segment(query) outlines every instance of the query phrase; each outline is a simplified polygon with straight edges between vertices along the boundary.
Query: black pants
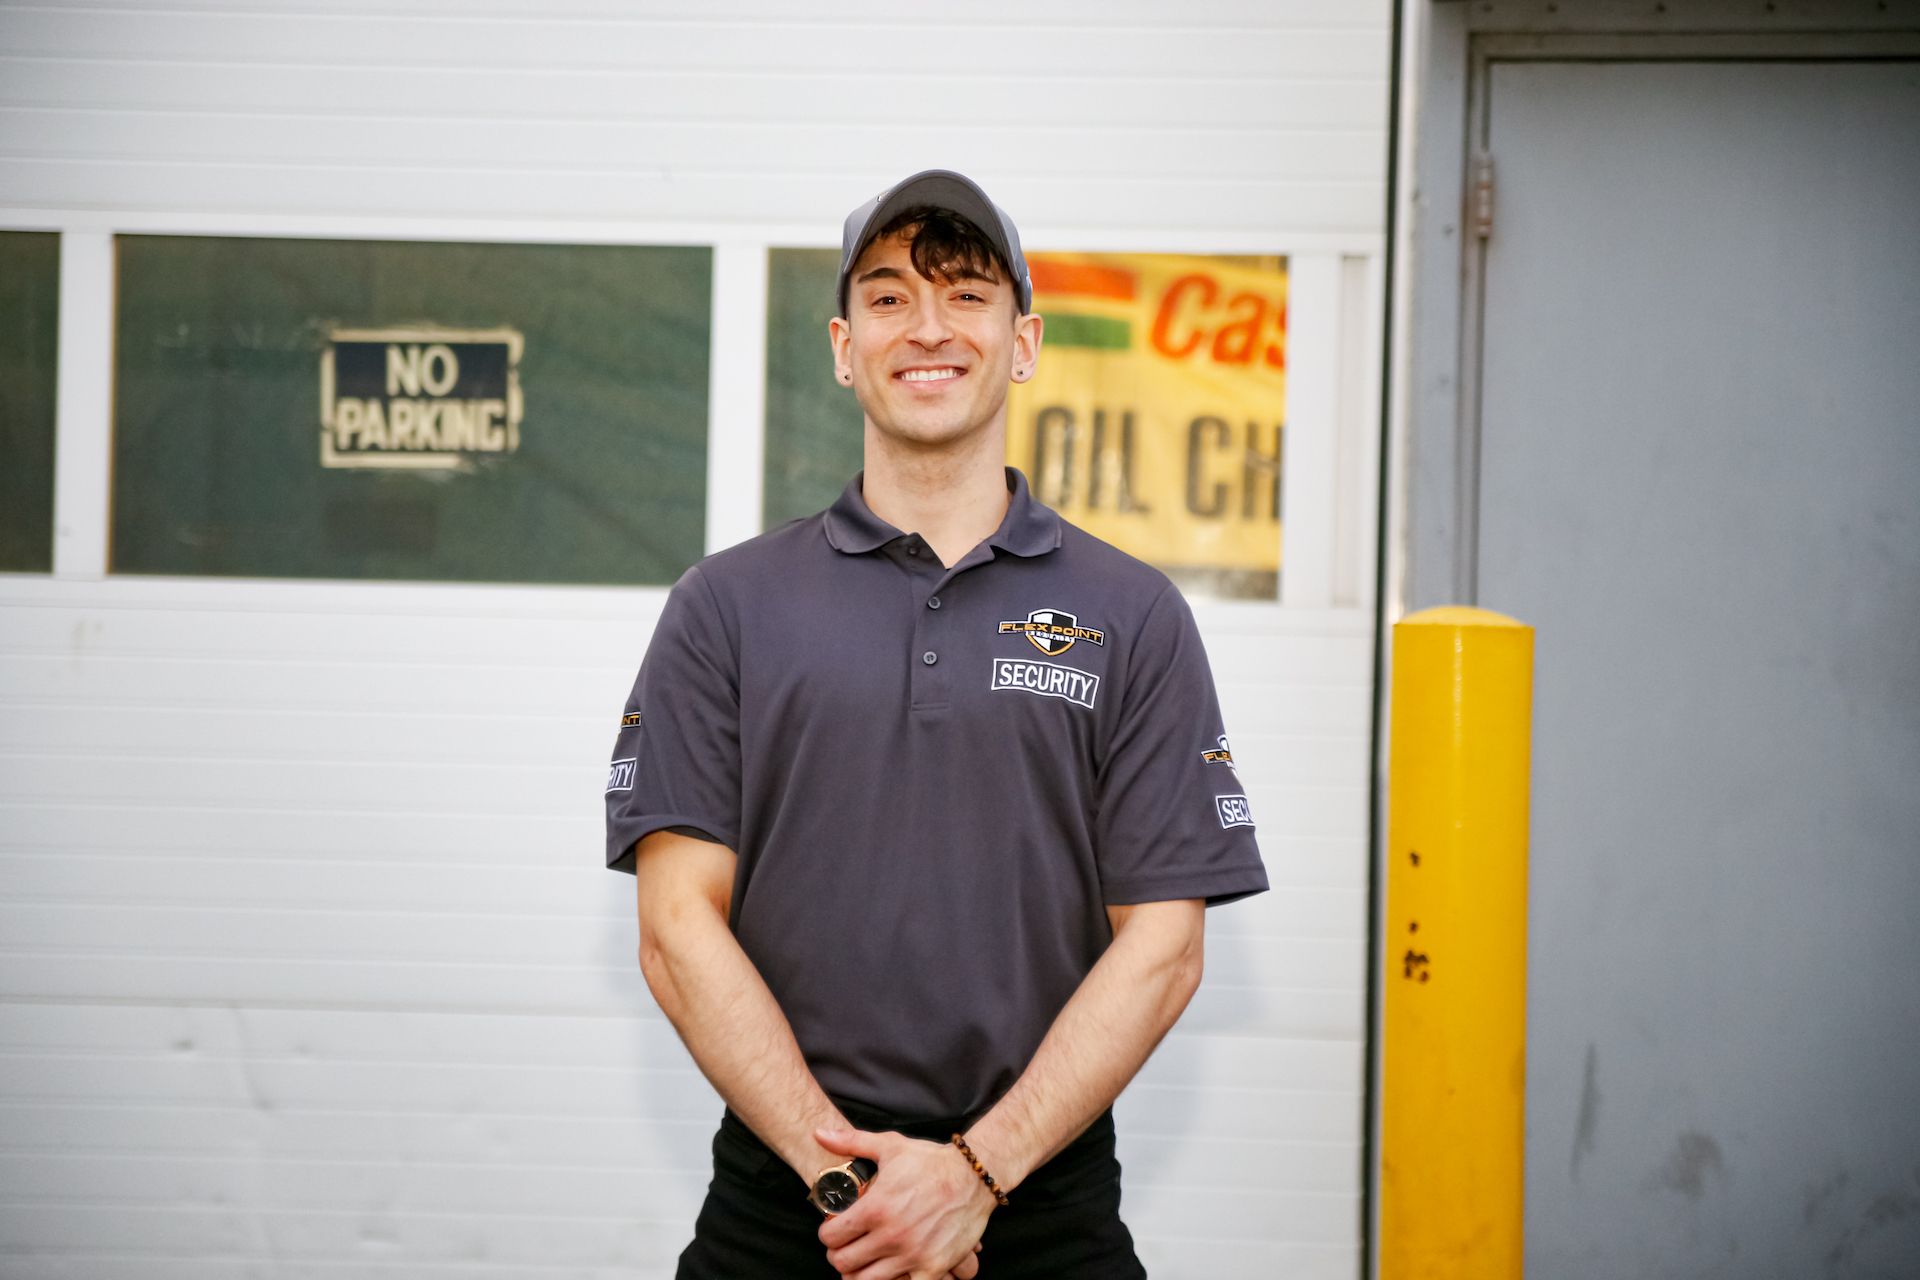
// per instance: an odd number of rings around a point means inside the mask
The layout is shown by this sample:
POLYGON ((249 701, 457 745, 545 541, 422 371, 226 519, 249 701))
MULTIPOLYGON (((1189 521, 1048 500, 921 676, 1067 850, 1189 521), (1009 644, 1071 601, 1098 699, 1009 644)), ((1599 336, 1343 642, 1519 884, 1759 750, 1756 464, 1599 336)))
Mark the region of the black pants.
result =
MULTIPOLYGON (((1119 1212, 1121 1189, 1110 1111, 1010 1194, 1010 1205, 992 1211, 982 1241, 979 1280, 1144 1280, 1145 1274, 1119 1212)), ((695 1238, 679 1258, 678 1280, 838 1280, 816 1235, 824 1218, 806 1198, 807 1185, 729 1109, 713 1141, 715 1173, 695 1226, 695 1238)), ((855 1107, 842 1107, 855 1127, 875 1131, 896 1130, 913 1137, 942 1141, 966 1126, 947 1122, 901 1125, 855 1107)))

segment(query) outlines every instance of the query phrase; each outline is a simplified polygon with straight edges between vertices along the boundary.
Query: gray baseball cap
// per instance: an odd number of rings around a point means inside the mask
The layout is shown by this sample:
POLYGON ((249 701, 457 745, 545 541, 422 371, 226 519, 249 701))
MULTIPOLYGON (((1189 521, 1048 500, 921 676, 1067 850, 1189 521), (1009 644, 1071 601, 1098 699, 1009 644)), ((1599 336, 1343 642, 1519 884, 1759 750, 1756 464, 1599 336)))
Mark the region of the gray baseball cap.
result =
POLYGON ((917 172, 858 207, 846 219, 843 231, 843 251, 837 286, 837 315, 845 317, 851 272, 862 252, 882 227, 900 212, 922 205, 952 212, 978 228, 1011 267, 1021 315, 1030 312, 1032 304, 1032 283, 1016 226, 1009 215, 991 201, 977 184, 958 172, 937 169, 917 172))

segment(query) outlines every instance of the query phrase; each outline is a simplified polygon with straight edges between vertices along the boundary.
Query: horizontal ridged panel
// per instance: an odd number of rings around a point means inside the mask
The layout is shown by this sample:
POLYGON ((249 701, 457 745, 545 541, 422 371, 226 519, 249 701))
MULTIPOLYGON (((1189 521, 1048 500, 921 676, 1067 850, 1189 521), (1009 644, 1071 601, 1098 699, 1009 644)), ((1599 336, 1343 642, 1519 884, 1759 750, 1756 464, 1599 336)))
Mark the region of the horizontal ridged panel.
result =
MULTIPOLYGON (((278 810, 239 806, 171 806, 110 803, 32 804, 0 798, 0 849, 112 851, 162 860, 216 850, 273 863, 315 858, 370 863, 365 874, 374 875, 393 862, 433 866, 530 868, 555 877, 581 877, 586 884, 606 875, 603 865, 582 859, 582 849, 599 849, 601 817, 329 809, 324 823, 286 821, 278 810), (141 833, 137 843, 125 838, 131 828, 141 833)), ((1272 879, 1304 887, 1346 888, 1365 882, 1364 859, 1353 824, 1343 813, 1319 814, 1318 797, 1302 797, 1302 802, 1262 833, 1261 845, 1272 879), (1302 834, 1300 827, 1332 828, 1333 834, 1302 834)), ((631 885, 601 880, 598 892, 628 894, 631 885)))
MULTIPOLYGON (((91 610, 46 606, 7 609, 0 635, 0 658, 57 662, 75 659, 178 660, 182 680, 192 680, 195 667, 235 659, 265 665, 428 664, 437 668, 460 669, 518 661, 539 663, 542 672, 636 666, 658 615, 602 623, 570 618, 357 615, 352 630, 325 627, 338 613, 91 610)), ((1366 687, 1370 679, 1370 658, 1366 632, 1294 631, 1286 621, 1271 621, 1263 632, 1250 632, 1219 625, 1202 609, 1196 610, 1218 679, 1238 684, 1366 687)), ((0 587, 0 608, 8 603, 0 587)))
MULTIPOLYGON (((14 1199, 33 1186, 29 1199, 108 1203, 116 1209, 184 1202, 216 1205, 223 1201, 256 1204, 263 1213, 309 1204, 323 1211, 364 1211, 383 1201, 399 1201, 424 1238, 411 1242, 408 1255, 440 1261, 479 1256, 517 1264, 555 1256, 533 1252, 528 1229, 481 1232, 490 1242, 482 1255, 450 1243, 474 1235, 480 1213, 527 1219, 601 1219, 601 1231, 610 1237, 618 1230, 618 1216, 650 1218, 653 1210, 697 1208, 700 1186, 673 1172, 630 1171, 614 1177, 603 1171, 523 1168, 508 1164, 486 1168, 429 1165, 408 1169, 386 1162, 319 1164, 275 1159, 239 1160, 175 1156, 152 1160, 57 1156, 38 1158, 30 1170, 13 1160, 0 1160, 0 1194, 14 1199), (458 1214, 459 1232, 434 1231, 433 1215, 458 1214)), ((1219 1185, 1175 1186, 1137 1177, 1127 1185, 1128 1214, 1136 1219, 1178 1222, 1200 1237, 1335 1244, 1353 1236, 1358 1195, 1252 1192, 1219 1185)), ((275 1224, 296 1256, 322 1253, 322 1241, 299 1241, 306 1213, 275 1224)), ((252 1214, 227 1220, 228 1231, 252 1227, 252 1214)), ((567 1250, 581 1265, 593 1256, 567 1250)))
MULTIPOLYGON (((648 1158, 660 1139, 647 1126, 619 1129, 635 1145, 626 1160, 609 1164, 576 1162, 571 1146, 558 1162, 543 1162, 508 1145, 514 1130, 469 1121, 489 1136, 481 1157, 450 1158, 441 1149, 403 1151, 391 1140, 357 1157, 319 1157, 288 1150, 275 1123, 270 1146, 259 1141, 264 1126, 256 1113, 253 1145, 224 1154, 195 1150, 16 1150, 0 1158, 0 1198, 139 1205, 240 1200, 250 1188, 274 1206, 324 1211, 357 1207, 416 1168, 434 1171, 430 1189, 410 1198, 407 1208, 436 1213, 483 1211, 614 1214, 621 1206, 594 1189, 607 1185, 649 1188, 642 1205, 664 1196, 699 1167, 719 1111, 679 1080, 700 1078, 690 1071, 683 1076, 633 1075, 628 1088, 646 1088, 661 1106, 673 1100, 695 1119, 679 1126, 683 1163, 673 1167, 648 1158)), ((1232 1190, 1261 1179, 1255 1165, 1267 1147, 1287 1168, 1291 1182, 1320 1183, 1327 1167, 1352 1177, 1352 1162, 1335 1154, 1359 1112, 1359 1095, 1292 1092, 1266 1098, 1261 1091, 1196 1090, 1139 1083, 1116 1103, 1116 1123, 1124 1130, 1122 1160, 1134 1153, 1147 1171, 1136 1175, 1141 1194, 1182 1195, 1196 1185, 1223 1194, 1283 1196, 1232 1190), (1147 1157, 1187 1146, 1200 1138, 1221 1141, 1230 1167, 1162 1163, 1147 1157), (1289 1126, 1319 1131, 1319 1138, 1293 1139, 1272 1121, 1264 1099, 1284 1103, 1303 1118, 1289 1126), (1163 1175, 1191 1167, 1192 1178, 1163 1175)), ((613 1119, 613 1089, 576 1076, 564 1082, 580 1105, 538 1107, 535 1080, 476 1094, 453 1083, 444 1097, 443 1114, 509 1107, 522 1122, 548 1121, 567 1133, 613 1119)), ((247 1069, 262 1105, 308 1117, 309 1126, 353 1121, 352 1113, 318 1107, 267 1063, 247 1069)), ((161 1072, 149 1095, 161 1115, 171 1109, 171 1096, 192 1090, 161 1072)), ((1336 1189, 1284 1188, 1287 1196, 1351 1200, 1354 1182, 1336 1189)), ((119 1087, 121 1080, 87 1070, 73 1086, 119 1087)), ((240 1073, 230 1062, 221 1078, 210 1074, 201 1091, 211 1093, 240 1073)), ((51 1092, 40 1106, 58 1114, 72 1092, 51 1092)), ((73 1109, 76 1120, 98 1131, 104 1118, 73 1109)), ((400 1105, 430 1113, 435 1100, 424 1097, 400 1105)), ((18 1087, 30 1090, 38 1083, 35 1072, 23 1072, 18 1087)), ((127 1062, 126 1075, 155 1069, 148 1063, 127 1062)), ((49 1059, 40 1073, 75 1064, 49 1059)))
MULTIPOLYGON (((541 1217, 520 1214, 454 1215, 376 1211, 294 1211, 273 1206, 154 1208, 136 1205, 91 1207, 59 1204, 0 1210, 0 1232, 32 1246, 37 1256, 9 1262, 9 1280, 27 1277, 97 1280, 299 1280, 353 1276, 486 1276, 490 1280, 619 1280, 670 1275, 679 1241, 669 1246, 632 1229, 635 1221, 654 1223, 630 1210, 612 1218, 572 1213, 544 1228, 541 1217), (117 1257, 108 1250, 127 1239, 161 1242, 117 1257)), ((1347 1274, 1353 1268, 1352 1246, 1252 1237, 1243 1226, 1239 1235, 1154 1237, 1137 1241, 1142 1259, 1156 1276, 1310 1276, 1347 1274)), ((1359 1205, 1327 1197, 1287 1197, 1276 1202, 1233 1203, 1230 1223, 1263 1224, 1275 1208, 1289 1220, 1311 1221, 1315 1237, 1348 1235, 1359 1205)), ((1130 1193, 1124 1216, 1136 1224, 1145 1212, 1130 1193)), ((1149 1207, 1176 1217, 1184 1205, 1162 1200, 1149 1207)), ((663 1207, 678 1207, 685 1191, 667 1193, 663 1207)), ((1198 1217, 1215 1224, 1222 1215, 1204 1211, 1198 1217)))
MULTIPOLYGON (((629 122, 489 120, 327 114, 289 115, 76 111, 0 109, 0 150, 17 158, 112 162, 166 155, 170 162, 281 166, 289 154, 324 168, 394 168, 447 172, 499 169, 507 156, 514 171, 530 175, 591 172, 645 176, 720 166, 730 156, 773 154, 788 171, 832 172, 850 155, 904 153, 924 143, 924 130, 908 126, 843 125, 827 133, 819 124, 688 124, 667 130, 650 121, 629 122)), ((1309 172, 1329 180, 1363 182, 1373 179, 1379 163, 1370 131, 1262 131, 1225 133, 1201 129, 1023 128, 976 130, 969 143, 977 155, 956 157, 959 167, 989 165, 1003 175, 1043 181, 1146 169, 1168 178, 1204 180, 1239 166, 1267 173, 1309 172)))
MULTIPOLYGON (((335 735, 350 724, 361 732, 356 762, 367 765, 430 762, 447 765, 551 767, 556 761, 601 760, 614 739, 609 717, 506 715, 477 710, 425 717, 376 712, 209 710, 184 718, 177 706, 120 705, 105 709, 70 703, 51 705, 0 702, 0 777, 7 774, 6 758, 25 749, 47 758, 146 760, 156 753, 214 763, 234 755, 255 761, 300 762, 325 759, 335 735), (511 736, 485 731, 512 729, 511 736)), ((1333 723, 1294 736, 1244 731, 1236 715, 1231 743, 1240 768, 1276 772, 1306 786, 1349 783, 1365 769, 1365 745, 1336 732, 1333 723)), ((1291 705, 1275 713, 1297 723, 1302 718, 1291 705)), ((1351 701, 1338 709, 1351 719, 1351 701)))
MULTIPOLYGON (((342 1007, 426 1008, 519 1013, 577 1013, 638 1007, 650 1000, 637 972, 580 962, 536 968, 526 963, 483 963, 467 960, 400 963, 378 961, 247 956, 241 962, 224 955, 180 956, 124 951, 102 954, 67 949, 0 950, 0 998, 86 999, 110 991, 116 999, 342 1007)), ((1358 1038, 1363 1022, 1363 993, 1357 989, 1268 985, 1287 981, 1286 974, 1238 985, 1216 970, 1196 995, 1181 1023, 1182 1030, 1242 1033, 1299 1038, 1358 1038)), ((600 939, 608 950, 633 934, 608 930, 600 939)))
POLYGON ((1031 24, 1021 19, 996 29, 977 23, 915 23, 909 28, 869 22, 795 22, 773 17, 729 22, 556 20, 534 15, 478 19, 365 12, 338 16, 267 9, 219 14, 183 9, 151 14, 24 6, 0 8, 0 45, 16 56, 131 56, 157 61, 379 65, 398 68, 448 66, 477 69, 561 64, 578 70, 617 69, 717 72, 806 67, 839 69, 850 92, 860 93, 859 71, 866 67, 904 73, 925 62, 927 44, 976 51, 941 68, 949 77, 969 76, 973 62, 1014 74, 1223 78, 1247 76, 1357 78, 1382 74, 1380 27, 1236 27, 1223 31, 1172 24, 1031 24))
MULTIPOLYGON (((584 899, 577 879, 548 868, 471 867, 455 878, 439 865, 373 862, 348 855, 313 860, 293 858, 146 856, 91 852, 13 853, 0 840, 0 903, 136 903, 150 907, 191 904, 222 908, 349 910, 365 909, 459 915, 540 915, 576 920, 603 918, 625 921, 634 911, 630 894, 604 894, 597 882, 584 899)), ((1210 918, 1210 931, 1221 935, 1252 934, 1355 940, 1363 918, 1358 891, 1282 887, 1210 918)))
MULTIPOLYGON (((1162 0, 1031 0, 1020 7, 1023 29, 1062 24, 1177 26, 1194 29, 1369 27, 1383 30, 1388 18, 1387 0, 1213 0, 1203 9, 1188 7, 1172 14, 1162 0)), ((955 8, 905 8, 895 0, 835 0, 831 7, 800 8, 787 0, 558 0, 538 11, 539 20, 554 25, 619 22, 631 25, 648 25, 756 21, 806 22, 816 27, 836 28, 855 23, 909 31, 952 23, 955 8)), ((262 11, 262 0, 159 0, 61 0, 58 10, 91 14, 170 13, 186 7, 203 14, 249 15, 262 11)), ((407 0, 406 11, 415 18, 485 19, 526 22, 530 11, 526 0, 407 0)), ((396 6, 369 0, 304 0, 279 7, 279 11, 336 19, 390 15, 396 6)), ((49 4, 10 3, 6 7, 18 10, 43 10, 57 7, 49 4)), ((972 15, 988 22, 994 11, 972 15)))
MULTIPOLYGON (((253 1058, 347 1063, 486 1064, 499 1068, 528 1067, 630 1068, 636 1061, 656 1065, 685 1063, 684 1051, 671 1027, 651 1004, 597 1017, 543 1017, 534 1036, 522 1019, 508 1016, 342 1008, 233 1008, 214 1005, 74 1004, 38 1002, 0 1006, 0 1042, 18 1054, 141 1056, 197 1060, 253 1058)), ((1148 1067, 1156 1076, 1210 1086, 1252 1088, 1267 1084, 1277 1064, 1293 1087, 1318 1092, 1351 1091, 1362 1061, 1359 1046, 1316 1040, 1194 1034, 1172 1037, 1157 1050, 1148 1067)), ((321 1127, 289 1135, 294 1150, 351 1155, 353 1141, 346 1133, 321 1127)), ((191 1129, 157 1128, 135 1145, 192 1147, 200 1141, 191 1129)), ((436 1128, 433 1144, 455 1140, 436 1128)), ((9 1121, 7 1133, 49 1132, 53 1130, 15 1129, 9 1121)), ((606 1151, 625 1150, 625 1144, 610 1139, 606 1151)), ((145 1122, 129 1118, 131 1135, 145 1122)), ((527 1135, 538 1151, 545 1139, 527 1135)), ((552 1150, 574 1149, 577 1138, 552 1150)))
MULTIPOLYGON (((871 193, 926 164, 923 147, 865 169, 828 176, 773 172, 744 160, 736 172, 618 172, 596 167, 565 171, 523 170, 504 157, 493 165, 435 170, 427 163, 380 168, 289 160, 248 164, 140 159, 97 161, 0 157, 0 188, 23 207, 345 217, 571 219, 710 224, 767 222, 778 211, 784 224, 800 221, 825 229, 845 218, 848 192, 871 193)), ((1214 177, 1182 180, 1177 186, 1152 175, 996 181, 996 195, 1028 224, 1128 230, 1139 224, 1261 235, 1278 252, 1289 232, 1333 233, 1374 228, 1380 194, 1379 184, 1309 178, 1214 177)), ((991 182, 998 165, 976 163, 963 147, 943 147, 945 166, 967 169, 991 182)))
MULTIPOLYGON (((357 964, 506 964, 561 968, 598 964, 620 973, 634 960, 627 928, 583 929, 578 919, 521 913, 459 915, 366 907, 326 911, 255 908, 46 903, 0 903, 0 956, 71 951, 128 953, 146 961, 166 957, 249 957, 357 964)), ((1259 975, 1307 989, 1354 990, 1360 985, 1362 950, 1347 940, 1231 936, 1210 939, 1207 960, 1216 973, 1259 975)))
MULTIPOLYGON (((137 112, 209 111, 297 116, 365 115, 400 120, 416 117, 515 121, 644 122, 657 126, 806 121, 818 127, 872 127, 875 117, 859 97, 840 92, 844 71, 696 74, 677 71, 630 72, 501 68, 482 73, 460 68, 413 68, 404 76, 360 66, 220 65, 196 61, 152 62, 133 52, 126 58, 17 57, 0 52, 0 104, 19 107, 137 112)), ((1180 83, 1081 80, 1070 94, 1057 93, 1057 76, 1011 76, 995 65, 953 83, 968 91, 967 130, 1004 130, 1032 124, 1035 95, 1048 94, 1047 120, 1053 127, 1125 131, 1138 128, 1220 131, 1224 122, 1280 129, 1372 130, 1378 143, 1357 150, 1377 154, 1375 177, 1384 173, 1385 74, 1352 80, 1257 78, 1209 82, 1193 93, 1180 83)), ((927 87, 929 77, 880 69, 860 78, 874 98, 897 101, 927 87)), ((951 145, 963 145, 973 134, 957 132, 951 145)))

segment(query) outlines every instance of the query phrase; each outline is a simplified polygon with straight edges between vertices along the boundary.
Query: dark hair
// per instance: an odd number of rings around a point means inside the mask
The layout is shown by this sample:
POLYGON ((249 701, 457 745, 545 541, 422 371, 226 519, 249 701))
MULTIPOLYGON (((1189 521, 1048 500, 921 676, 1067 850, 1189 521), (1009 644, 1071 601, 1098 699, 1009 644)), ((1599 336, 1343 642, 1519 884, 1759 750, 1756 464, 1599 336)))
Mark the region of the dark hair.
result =
MULTIPOLYGON (((918 275, 937 284, 967 275, 977 275, 1003 283, 1013 283, 1013 272, 994 245, 972 222, 948 210, 931 206, 911 206, 892 218, 871 237, 869 243, 913 228, 909 258, 918 275)), ((1016 294, 1015 313, 1020 311, 1016 294)))

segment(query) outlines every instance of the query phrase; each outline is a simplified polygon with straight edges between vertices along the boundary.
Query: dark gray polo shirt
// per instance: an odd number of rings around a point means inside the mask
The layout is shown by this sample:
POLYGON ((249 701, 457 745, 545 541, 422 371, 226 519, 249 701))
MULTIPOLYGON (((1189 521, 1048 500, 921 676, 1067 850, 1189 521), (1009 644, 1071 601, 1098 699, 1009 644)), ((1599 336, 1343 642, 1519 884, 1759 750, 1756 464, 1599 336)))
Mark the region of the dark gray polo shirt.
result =
POLYGON ((1056 1015, 1112 939, 1104 906, 1193 897, 1220 904, 1267 888, 1247 801, 1230 756, 1207 660, 1188 605, 1163 574, 1073 526, 1030 496, 1024 476, 1009 467, 1010 506, 998 531, 947 569, 920 537, 892 528, 867 509, 857 475, 833 507, 702 560, 672 588, 621 721, 606 790, 608 866, 631 873, 636 839, 664 827, 695 828, 737 852, 730 925, 786 1015, 816 1079, 830 1095, 905 1119, 973 1117, 994 1103, 1024 1069, 1056 1015))

